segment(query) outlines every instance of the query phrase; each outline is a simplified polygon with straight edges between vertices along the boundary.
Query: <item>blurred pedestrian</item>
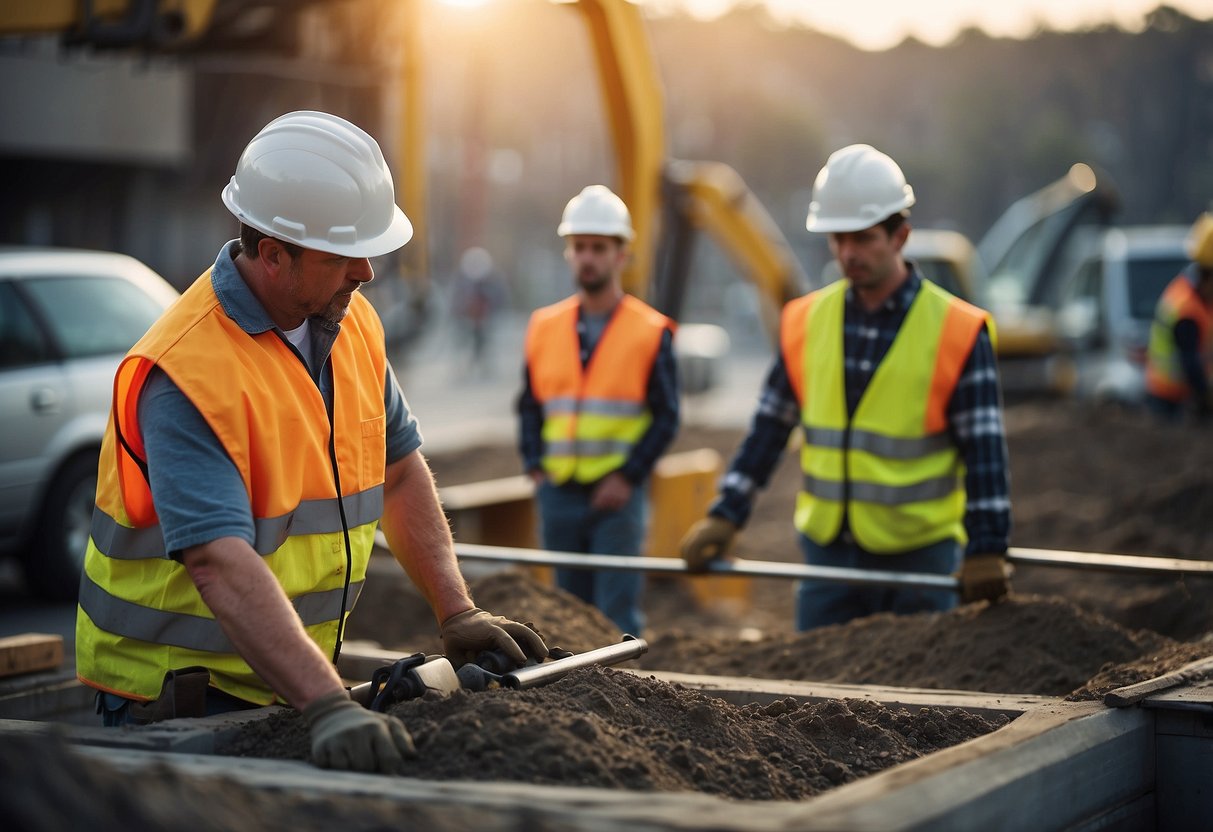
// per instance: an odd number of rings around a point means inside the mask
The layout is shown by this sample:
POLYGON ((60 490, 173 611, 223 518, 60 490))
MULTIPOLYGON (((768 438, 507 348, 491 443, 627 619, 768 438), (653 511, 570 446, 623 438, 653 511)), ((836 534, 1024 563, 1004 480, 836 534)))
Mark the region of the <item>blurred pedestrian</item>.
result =
POLYGON ((1148 343, 1146 369, 1147 404, 1164 421, 1178 423, 1187 407, 1192 409, 1198 421, 1208 422, 1213 415, 1213 389, 1210 384, 1210 376, 1213 371, 1213 214, 1206 212, 1197 219, 1190 232, 1187 249, 1192 261, 1165 289, 1157 305, 1148 343))
POLYGON ((488 349, 493 323, 506 301, 503 281, 488 251, 481 247, 471 247, 461 255, 454 290, 453 307, 468 348, 467 372, 474 377, 491 377, 493 373, 492 352, 488 349))
MULTIPOLYGON (((908 213, 916 198, 896 162, 868 145, 851 145, 832 154, 816 178, 806 229, 824 234, 845 278, 786 304, 782 315, 779 352, 770 371, 748 433, 730 465, 706 518, 694 525, 681 542, 682 554, 691 570, 703 570, 712 559, 725 556, 749 516, 758 490, 766 486, 793 429, 800 427, 802 483, 793 516, 803 555, 809 565, 959 575, 964 600, 997 599, 1009 591, 1005 558, 1010 523, 1006 445, 989 316, 924 279, 901 254, 910 232, 908 213)), ((950 609, 957 596, 948 590, 866 587, 806 579, 797 588, 796 626, 802 631, 883 611, 899 613, 950 609)))
MULTIPOLYGON (((549 550, 631 556, 640 555, 646 534, 648 508, 646 484, 656 462, 678 432, 679 392, 672 343, 674 323, 622 289, 621 276, 629 257, 633 231, 629 211, 620 198, 603 185, 591 185, 568 202, 557 232, 565 241, 564 254, 577 286, 576 295, 532 313, 526 336, 524 386, 518 400, 520 453, 526 470, 536 485, 543 546, 549 550)), ((645 626, 640 604, 644 577, 638 572, 557 569, 557 585, 602 610, 623 632, 639 636, 645 626)))
POLYGON ((101 452, 95 510, 80 593, 76 640, 78 676, 98 691, 98 711, 107 725, 194 716, 283 702, 300 709, 311 730, 313 761, 329 767, 398 772, 414 745, 401 721, 353 703, 335 669, 344 623, 363 585, 379 520, 391 549, 433 608, 447 654, 456 665, 483 649, 503 649, 518 665, 548 652, 534 630, 475 608, 455 559, 451 537, 428 466, 420 452, 421 436, 385 355, 383 328, 359 288, 374 278, 368 258, 395 251, 412 237, 412 225, 395 203, 392 178, 376 140, 349 121, 321 112, 291 112, 269 123, 246 147, 221 198, 240 223, 240 238, 224 244, 215 261, 130 351, 117 372, 113 410, 101 452))

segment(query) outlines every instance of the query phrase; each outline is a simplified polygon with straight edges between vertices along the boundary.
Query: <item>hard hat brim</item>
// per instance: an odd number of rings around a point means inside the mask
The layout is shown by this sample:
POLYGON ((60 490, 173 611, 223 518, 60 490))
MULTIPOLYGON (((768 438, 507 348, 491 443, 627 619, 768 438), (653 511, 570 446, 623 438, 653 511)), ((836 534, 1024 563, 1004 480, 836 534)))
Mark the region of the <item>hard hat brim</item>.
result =
POLYGON ((310 249, 347 257, 362 258, 378 257, 399 249, 411 240, 414 230, 411 222, 398 206, 393 206, 393 218, 387 229, 377 236, 351 244, 340 244, 321 238, 300 238, 269 227, 248 217, 239 207, 234 197, 235 190, 231 181, 222 191, 222 202, 239 221, 269 236, 310 249))

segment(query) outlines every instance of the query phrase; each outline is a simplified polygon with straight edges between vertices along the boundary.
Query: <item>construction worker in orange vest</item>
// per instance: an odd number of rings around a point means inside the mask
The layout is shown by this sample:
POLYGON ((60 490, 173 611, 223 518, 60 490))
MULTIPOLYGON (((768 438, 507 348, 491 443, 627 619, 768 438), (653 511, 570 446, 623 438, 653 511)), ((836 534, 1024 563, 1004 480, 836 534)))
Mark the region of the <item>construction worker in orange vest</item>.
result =
POLYGON ((1198 420, 1206 422, 1213 414, 1213 391, 1209 378, 1213 370, 1213 214, 1205 212, 1196 220, 1189 235, 1187 249, 1192 261, 1165 289, 1157 305, 1148 343, 1146 370, 1147 403, 1153 411, 1166 421, 1179 422, 1186 406, 1192 405, 1198 420))
POLYGON ((224 245, 215 261, 132 349, 118 369, 112 413, 100 458, 96 504, 80 590, 76 638, 78 678, 98 690, 98 711, 107 725, 204 715, 277 703, 298 707, 310 729, 312 760, 321 766, 398 773, 415 748, 401 720, 365 709, 351 699, 335 668, 345 622, 363 586, 378 521, 394 554, 433 608, 447 655, 457 667, 485 649, 501 649, 519 665, 548 651, 533 629, 475 608, 455 559, 451 537, 428 466, 420 452, 421 437, 385 355, 384 331, 375 311, 358 290, 374 276, 368 259, 394 251, 411 239, 412 225, 395 203, 392 178, 377 142, 357 126, 331 114, 300 111, 269 122, 247 145, 221 198, 240 223, 240 237, 224 245))
MULTIPOLYGON (((564 254, 577 286, 577 294, 532 313, 526 336, 524 386, 518 401, 520 450, 525 469, 536 485, 543 547, 556 551, 639 556, 646 534, 648 506, 645 486, 653 468, 678 431, 679 391, 672 345, 674 322, 623 290, 621 280, 634 234, 628 209, 619 197, 602 185, 590 185, 568 202, 557 232, 565 241, 564 254)), ((645 626, 640 604, 644 577, 638 572, 557 569, 557 585, 598 608, 624 632, 639 636, 645 626)))
MULTIPOLYGON (((852 145, 833 153, 816 177, 806 229, 825 234, 845 278, 786 304, 781 318, 781 344, 748 433, 721 483, 721 490, 708 515, 689 530, 681 544, 682 555, 693 572, 727 554, 739 529, 747 520, 757 491, 766 485, 793 429, 800 428, 803 441, 799 453, 803 478, 794 517, 804 558, 810 565, 959 575, 964 600, 997 599, 1009 591, 1005 561, 1010 521, 1006 446, 989 316, 924 279, 901 255, 910 231, 907 217, 915 195, 895 161, 868 145, 852 145)), ((857 586, 806 579, 798 588, 796 623, 801 631, 884 611, 903 613, 949 609, 957 603, 955 592, 905 587, 857 586)))

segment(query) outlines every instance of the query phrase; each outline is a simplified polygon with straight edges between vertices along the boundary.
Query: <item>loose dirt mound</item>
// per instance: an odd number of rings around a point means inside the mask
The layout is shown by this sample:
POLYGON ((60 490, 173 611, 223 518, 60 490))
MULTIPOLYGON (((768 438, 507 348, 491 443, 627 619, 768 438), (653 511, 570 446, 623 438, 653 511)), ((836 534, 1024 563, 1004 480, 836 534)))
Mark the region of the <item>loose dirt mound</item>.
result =
MULTIPOLYGON (((682 581, 650 580, 645 602, 653 647, 644 665, 686 668, 723 652, 717 666, 735 674, 827 679, 917 686, 1063 694, 1089 682, 1107 690, 1112 680, 1168 670, 1213 652, 1213 643, 1200 639, 1213 630, 1213 579, 1156 578, 1039 567, 1021 567, 1014 578, 1014 603, 965 610, 924 623, 878 618, 832 629, 832 639, 792 633, 792 583, 780 580, 754 580, 751 606, 743 611, 699 609, 682 581), (1165 639, 1154 642, 1142 629, 1194 644, 1182 649, 1165 639), (1098 683, 1091 677, 1108 664, 1122 665, 1098 683), (1052 604, 1031 596, 1053 596, 1052 604), (789 657, 778 655, 786 641, 789 657), (850 645, 834 652, 831 643, 850 645)), ((1213 450, 1208 428, 1157 426, 1143 415, 1118 411, 1089 411, 1073 405, 1029 403, 1006 409, 1012 475, 1013 546, 1213 559, 1213 488, 1209 487, 1213 450)), ((738 541, 738 552, 749 558, 799 563, 790 517, 799 475, 793 454, 786 454, 738 541)), ((482 447, 431 459, 440 486, 519 473, 516 452, 510 447, 482 447)), ((727 461, 739 445, 743 431, 684 428, 672 450, 715 447, 727 461)), ((513 585, 500 599, 501 613, 525 617, 550 630, 540 615, 526 610, 526 592, 513 585)), ((476 595, 490 591, 490 582, 481 582, 476 595)))
POLYGON ((970 604, 945 614, 877 615, 849 623, 801 633, 771 635, 753 643, 735 639, 707 638, 691 633, 671 633, 657 638, 641 661, 643 667, 692 673, 942 689, 967 689, 993 692, 1064 695, 1081 686, 1108 662, 1127 662, 1175 643, 1148 631, 1131 633, 1102 618, 1055 598, 1013 597, 999 604, 970 604))
MULTIPOLYGON (((801 706, 791 699, 740 708, 695 691, 609 669, 587 668, 550 685, 526 691, 500 690, 427 697, 398 704, 393 710, 412 731, 420 756, 408 765, 407 775, 427 779, 491 780, 646 791, 694 791, 743 800, 796 800, 992 731, 1007 721, 992 722, 957 709, 892 710, 871 702, 848 700, 801 706)), ((295 712, 287 711, 245 729, 222 754, 307 759, 310 749, 305 725, 295 712)))
MULTIPOLYGON (((598 609, 559 589, 539 582, 521 570, 509 569, 470 582, 470 588, 477 604, 495 614, 535 624, 548 645, 579 653, 620 641, 622 634, 598 609)), ((420 595, 411 588, 402 573, 396 576, 369 581, 347 626, 347 636, 352 640, 371 640, 408 654, 416 652, 441 653, 441 645, 431 612, 420 595)))

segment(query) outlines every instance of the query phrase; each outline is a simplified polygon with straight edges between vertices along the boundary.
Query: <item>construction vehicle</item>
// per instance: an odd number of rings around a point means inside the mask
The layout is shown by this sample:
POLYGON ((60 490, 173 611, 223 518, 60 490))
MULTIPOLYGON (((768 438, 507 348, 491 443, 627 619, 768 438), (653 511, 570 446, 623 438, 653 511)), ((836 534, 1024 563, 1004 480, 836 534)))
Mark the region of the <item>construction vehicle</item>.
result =
MULTIPOLYGON (((804 292, 808 281, 781 232, 736 171, 720 163, 673 161, 666 157, 662 87, 639 6, 627 0, 559 0, 579 12, 588 29, 614 150, 618 192, 630 209, 636 233, 631 263, 623 278, 625 290, 646 299, 676 320, 681 312, 696 233, 708 233, 766 300, 761 316, 773 339, 782 303, 804 292)), ((227 47, 246 4, 222 0, 13 0, 0 11, 0 35, 60 33, 66 46, 200 54, 211 48, 227 47)), ((421 3, 414 1, 391 5, 404 41, 398 47, 404 61, 397 79, 401 102, 392 134, 400 203, 414 224, 417 242, 427 240, 426 139, 422 90, 421 3)), ((423 299, 430 271, 426 246, 414 244, 399 251, 401 273, 418 288, 417 295, 423 299)), ((321 6, 331 0, 284 1, 262 4, 276 13, 321 6)))
POLYGON ((976 301, 992 313, 998 332, 997 349, 1002 387, 1007 394, 1069 394, 1075 386, 1078 374, 1057 327, 1056 310, 1064 278, 1078 265, 1080 239, 1083 229, 1108 227, 1119 208, 1119 196, 1110 182, 1085 163, 1074 164, 1065 176, 1013 203, 983 236, 977 249, 989 273, 976 301))

